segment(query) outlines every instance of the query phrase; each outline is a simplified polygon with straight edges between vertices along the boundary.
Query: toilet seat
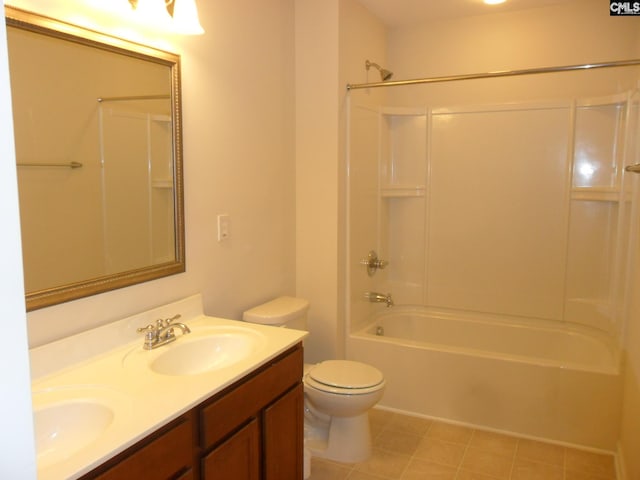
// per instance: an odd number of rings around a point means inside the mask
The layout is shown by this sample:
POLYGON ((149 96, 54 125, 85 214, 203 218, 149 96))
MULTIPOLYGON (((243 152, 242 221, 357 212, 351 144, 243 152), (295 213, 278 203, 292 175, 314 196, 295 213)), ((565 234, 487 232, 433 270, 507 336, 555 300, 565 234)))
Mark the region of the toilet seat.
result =
POLYGON ((304 380, 306 385, 319 390, 331 393, 346 395, 359 395, 366 394, 380 390, 384 383, 384 376, 379 370, 369 365, 359 362, 344 360, 329 360, 320 363, 312 367, 305 376, 304 380))

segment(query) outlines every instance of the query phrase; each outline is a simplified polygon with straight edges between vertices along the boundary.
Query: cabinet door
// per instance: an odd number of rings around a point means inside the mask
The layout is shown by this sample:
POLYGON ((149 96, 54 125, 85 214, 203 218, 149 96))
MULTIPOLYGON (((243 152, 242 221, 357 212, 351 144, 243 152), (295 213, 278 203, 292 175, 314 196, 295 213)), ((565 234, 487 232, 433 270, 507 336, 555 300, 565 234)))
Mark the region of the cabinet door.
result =
POLYGON ((194 480, 194 474, 192 469, 189 470, 178 477, 174 480, 194 480))
POLYGON ((193 444, 192 422, 189 417, 185 416, 170 424, 171 428, 158 436, 152 435, 147 443, 142 446, 131 453, 127 452, 104 465, 111 467, 100 474, 92 472, 82 477, 83 479, 102 480, 128 480, 133 479, 156 480, 165 480, 169 478, 175 478, 178 473, 190 469, 192 464, 193 444))
POLYGON ((208 480, 260 480, 260 433, 257 420, 253 419, 249 424, 244 427, 206 456, 203 461, 203 479, 208 480))
POLYGON ((304 399, 302 383, 293 389, 264 410, 263 424, 264 432, 264 480, 300 480, 303 476, 303 437, 304 433, 303 418, 304 399))

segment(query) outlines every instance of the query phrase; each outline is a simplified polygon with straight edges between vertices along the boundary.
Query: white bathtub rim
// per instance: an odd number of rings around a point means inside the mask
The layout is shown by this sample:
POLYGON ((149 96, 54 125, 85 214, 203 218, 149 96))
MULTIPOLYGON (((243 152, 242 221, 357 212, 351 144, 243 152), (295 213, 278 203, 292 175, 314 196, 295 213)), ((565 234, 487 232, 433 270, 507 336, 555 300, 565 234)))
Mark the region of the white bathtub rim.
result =
MULTIPOLYGON (((444 308, 428 307, 417 305, 401 305, 377 310, 369 319, 366 326, 370 326, 375 321, 396 314, 411 314, 424 315, 440 319, 460 320, 497 325, 504 325, 515 328, 532 328, 532 322, 535 322, 534 328, 546 331, 560 331, 597 338, 610 347, 614 347, 611 333, 593 326, 574 322, 553 320, 544 318, 534 318, 496 314, 475 311, 453 310, 444 308)), ((365 329, 361 327, 358 331, 365 329)))
MULTIPOLYGON (((474 429, 493 433, 506 435, 520 439, 536 441, 563 447, 570 448, 592 453, 608 455, 612 455, 617 465, 621 451, 619 445, 616 451, 593 447, 583 445, 569 442, 565 442, 538 436, 528 435, 503 429, 498 429, 481 425, 444 418, 422 414, 392 407, 388 407, 379 402, 373 409, 386 411, 442 423, 474 429)), ((616 477, 620 480, 624 480, 625 477, 616 477)))
POLYGON ((391 337, 379 336, 365 332, 360 332, 351 335, 351 338, 363 339, 370 341, 389 343, 404 347, 422 349, 426 349, 454 354, 507 361, 525 364, 564 370, 570 370, 609 375, 619 375, 620 371, 620 366, 599 367, 593 366, 588 367, 579 364, 565 363, 526 356, 519 356, 511 354, 505 354, 475 349, 454 347, 446 345, 391 337))
POLYGON ((484 315, 472 316, 468 313, 459 315, 455 313, 412 306, 401 306, 394 310, 378 312, 369 323, 355 332, 350 333, 349 337, 394 344, 405 347, 421 348, 461 355, 504 360, 546 367, 580 371, 610 375, 619 375, 621 370, 621 356, 619 350, 613 344, 612 339, 600 331, 574 324, 550 325, 534 325, 537 330, 556 332, 563 334, 594 337, 605 345, 612 358, 611 363, 606 365, 585 365, 573 362, 565 362, 529 356, 502 353, 464 347, 458 347, 445 344, 413 340, 404 338, 380 335, 373 333, 379 322, 387 317, 391 317, 395 314, 415 314, 444 320, 448 319, 461 320, 492 325, 505 325, 511 328, 532 328, 532 324, 527 324, 522 321, 516 323, 497 317, 484 315))

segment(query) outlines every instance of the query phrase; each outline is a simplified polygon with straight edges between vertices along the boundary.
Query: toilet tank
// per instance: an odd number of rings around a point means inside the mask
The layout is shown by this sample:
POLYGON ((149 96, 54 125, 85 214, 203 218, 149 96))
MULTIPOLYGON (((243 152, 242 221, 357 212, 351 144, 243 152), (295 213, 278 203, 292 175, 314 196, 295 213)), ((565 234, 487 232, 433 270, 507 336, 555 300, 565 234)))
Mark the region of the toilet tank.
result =
POLYGON ((243 313, 243 320, 249 322, 253 323, 277 326, 282 326, 295 329, 303 330, 307 330, 307 313, 309 306, 309 302, 304 299, 293 297, 283 296, 251 308, 243 313))

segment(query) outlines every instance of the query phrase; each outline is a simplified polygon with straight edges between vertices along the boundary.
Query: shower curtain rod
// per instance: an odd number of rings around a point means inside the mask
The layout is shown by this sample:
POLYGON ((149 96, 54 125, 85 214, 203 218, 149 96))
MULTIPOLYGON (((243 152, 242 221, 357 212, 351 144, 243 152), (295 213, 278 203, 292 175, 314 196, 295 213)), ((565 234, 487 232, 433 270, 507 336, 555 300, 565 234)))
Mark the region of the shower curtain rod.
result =
POLYGON ((74 169, 83 167, 83 163, 72 161, 68 163, 35 163, 31 162, 17 163, 16 166, 31 167, 61 167, 74 169))
POLYGON ((535 74, 565 72, 570 71, 583 70, 640 65, 640 59, 631 59, 627 60, 589 64, 586 64, 524 69, 518 70, 502 71, 435 77, 414 79, 379 82, 356 84, 347 84, 347 91, 358 89, 399 86, 421 84, 449 82, 453 81, 473 79, 481 79, 535 74))
POLYGON ((131 96, 109 97, 101 97, 97 98, 97 102, 121 101, 142 100, 152 100, 165 99, 169 99, 172 97, 169 95, 140 95, 138 96, 131 96))

